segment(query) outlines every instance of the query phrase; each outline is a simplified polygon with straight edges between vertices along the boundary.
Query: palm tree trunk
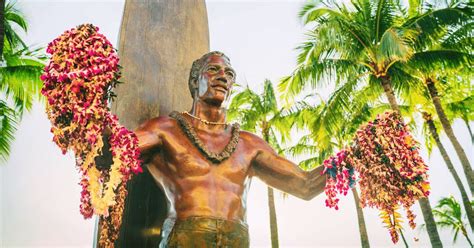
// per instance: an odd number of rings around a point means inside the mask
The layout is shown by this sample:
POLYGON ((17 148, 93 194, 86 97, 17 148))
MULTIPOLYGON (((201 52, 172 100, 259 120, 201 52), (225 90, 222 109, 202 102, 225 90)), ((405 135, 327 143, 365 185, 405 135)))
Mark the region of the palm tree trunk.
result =
POLYGON ((370 246, 364 216, 363 211, 360 205, 360 202, 356 188, 354 187, 352 190, 356 207, 357 215, 358 219, 359 229, 361 240, 361 247, 364 248, 369 248, 370 246))
MULTIPOLYGON (((448 169, 452 175, 461 194, 463 204, 466 211, 466 214, 471 227, 472 231, 474 231, 474 212, 470 203, 469 198, 460 178, 451 161, 446 150, 440 140, 434 123, 430 116, 426 116, 425 120, 433 137, 444 160, 448 169)), ((427 114, 424 114, 424 118, 425 116, 427 114)))
POLYGON ((269 208, 270 224, 271 238, 272 248, 278 248, 279 246, 278 231, 278 227, 277 222, 275 205, 274 200, 274 193, 273 188, 269 187, 268 188, 268 204, 269 208))
MULTIPOLYGON (((431 209, 429 202, 429 198, 421 198, 419 201, 422 212, 425 222, 432 247, 442 247, 442 245, 434 218, 431 209)), ((387 75, 381 78, 383 88, 386 95, 389 101, 391 108, 395 111, 401 116, 402 116, 392 87, 390 79, 387 75)))
POLYGON ((3 52, 4 42, 5 24, 5 18, 4 14, 5 10, 5 0, 0 0, 0 61, 3 60, 3 52))
POLYGON ((469 121, 467 117, 464 117, 462 118, 466 126, 471 137, 471 141, 473 145, 474 143, 474 135, 470 126, 469 121))
POLYGON ((433 248, 442 247, 443 247, 442 243, 439 237, 439 233, 438 233, 436 224, 432 213, 432 209, 428 197, 424 198, 422 198, 417 202, 419 202, 423 217, 424 218, 427 229, 428 235, 429 233, 430 242, 433 248))
POLYGON ((399 106, 397 102, 396 97, 392 88, 390 78, 387 76, 385 76, 381 78, 382 84, 382 86, 386 95, 392 110, 396 111, 402 117, 399 106))
MULTIPOLYGON (((269 209, 270 225, 270 229, 272 248, 279 248, 278 228, 274 198, 274 193, 273 188, 269 187, 267 188, 268 194, 268 203, 269 209)), ((268 144, 269 142, 269 130, 268 123, 264 122, 262 126, 263 126, 263 133, 264 139, 268 144)))
POLYGON ((440 121, 446 134, 450 140, 453 145, 458 156, 461 162, 471 193, 471 195, 474 194, 474 174, 470 163, 466 154, 464 150, 455 136, 451 126, 445 113, 440 100, 434 81, 430 79, 426 79, 426 84, 434 105, 440 121))

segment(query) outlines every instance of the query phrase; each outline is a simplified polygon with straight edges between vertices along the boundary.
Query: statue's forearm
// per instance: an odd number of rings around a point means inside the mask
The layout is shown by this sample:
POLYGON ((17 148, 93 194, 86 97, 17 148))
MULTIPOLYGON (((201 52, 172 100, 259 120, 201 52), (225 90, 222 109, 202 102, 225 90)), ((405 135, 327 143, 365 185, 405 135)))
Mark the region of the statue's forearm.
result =
POLYGON ((264 181, 264 182, 273 187, 305 200, 310 200, 324 191, 326 176, 321 174, 322 166, 316 168, 310 171, 304 171, 294 163, 282 157, 272 153, 262 152, 257 157, 255 161, 255 171, 258 177, 264 181))
POLYGON ((323 166, 320 166, 310 171, 305 172, 305 187, 304 198, 302 199, 309 200, 310 200, 324 191, 324 189, 326 182, 326 175, 321 175, 321 171, 322 172, 324 168, 323 166))

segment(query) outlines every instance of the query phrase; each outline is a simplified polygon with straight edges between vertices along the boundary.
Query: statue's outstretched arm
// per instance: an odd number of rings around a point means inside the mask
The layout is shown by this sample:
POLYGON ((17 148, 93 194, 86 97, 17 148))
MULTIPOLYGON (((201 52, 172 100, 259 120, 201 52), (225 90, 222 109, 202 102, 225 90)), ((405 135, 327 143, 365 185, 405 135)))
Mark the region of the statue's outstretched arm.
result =
POLYGON ((252 164, 255 175, 270 186, 305 200, 310 200, 324 191, 324 189, 326 182, 326 175, 321 175, 321 170, 322 172, 325 166, 320 166, 310 171, 305 171, 300 168, 294 163, 277 154, 268 146, 258 152, 255 157, 252 164))

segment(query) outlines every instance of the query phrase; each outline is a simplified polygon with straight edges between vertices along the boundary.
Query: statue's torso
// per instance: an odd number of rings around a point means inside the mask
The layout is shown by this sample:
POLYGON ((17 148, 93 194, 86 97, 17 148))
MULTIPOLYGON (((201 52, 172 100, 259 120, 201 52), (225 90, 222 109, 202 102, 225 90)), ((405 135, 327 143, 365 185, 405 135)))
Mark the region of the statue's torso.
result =
MULTIPOLYGON (((154 153, 148 165, 151 173, 164 190, 169 200, 169 215, 178 219, 184 219, 191 216, 205 216, 245 222, 246 199, 251 177, 251 163, 259 149, 252 144, 256 136, 241 131, 237 147, 230 157, 218 164, 214 164, 207 159, 190 140, 181 128, 175 119, 161 117, 156 121, 160 121, 159 129, 155 130, 160 137, 162 142, 161 148, 154 153)), ((209 151, 216 152, 222 151, 231 138, 230 128, 224 132, 215 133, 202 130, 195 130, 198 135, 209 151)))

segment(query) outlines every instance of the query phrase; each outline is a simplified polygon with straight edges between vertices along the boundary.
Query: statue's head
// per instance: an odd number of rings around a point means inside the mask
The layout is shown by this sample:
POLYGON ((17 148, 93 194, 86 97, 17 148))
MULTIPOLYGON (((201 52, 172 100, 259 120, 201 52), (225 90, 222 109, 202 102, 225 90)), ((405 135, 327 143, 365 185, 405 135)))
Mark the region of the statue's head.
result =
POLYGON ((229 58, 221 52, 217 51, 213 51, 206 54, 193 62, 188 83, 190 92, 194 100, 200 99, 211 103, 221 104, 230 94, 231 89, 236 77, 236 73, 231 66, 229 58))

